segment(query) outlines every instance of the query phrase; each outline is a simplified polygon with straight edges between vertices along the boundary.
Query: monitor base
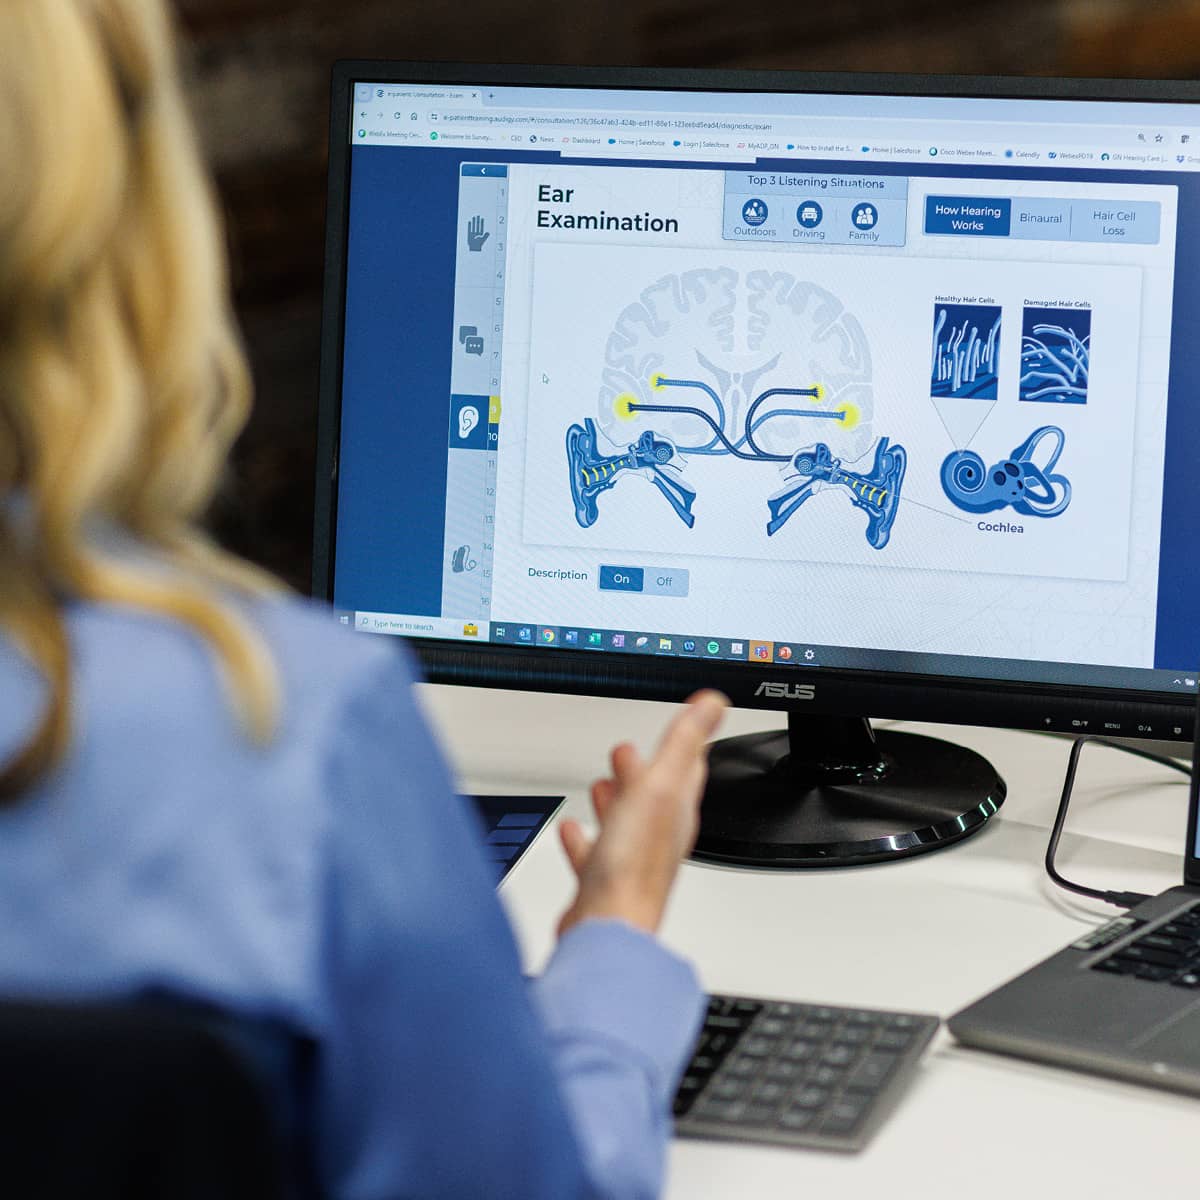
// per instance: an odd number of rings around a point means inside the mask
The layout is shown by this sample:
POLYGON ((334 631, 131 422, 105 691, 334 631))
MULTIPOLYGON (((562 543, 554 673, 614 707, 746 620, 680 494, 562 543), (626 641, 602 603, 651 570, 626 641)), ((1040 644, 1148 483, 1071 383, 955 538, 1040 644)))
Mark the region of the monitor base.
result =
POLYGON ((726 864, 781 868, 846 866, 882 862, 947 846, 977 831, 1005 800, 1006 784, 987 760, 968 748, 926 736, 887 730, 875 733, 864 718, 789 715, 788 731, 745 735, 716 741, 709 749, 709 778, 701 811, 701 826, 693 858, 726 864))

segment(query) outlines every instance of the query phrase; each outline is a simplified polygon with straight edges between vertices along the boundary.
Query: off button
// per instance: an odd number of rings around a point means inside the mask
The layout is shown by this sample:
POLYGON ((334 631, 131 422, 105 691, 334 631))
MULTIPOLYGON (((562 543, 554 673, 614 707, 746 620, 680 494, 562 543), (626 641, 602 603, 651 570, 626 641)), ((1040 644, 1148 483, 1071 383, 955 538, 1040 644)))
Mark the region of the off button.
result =
POLYGON ((644 593, 648 595, 686 597, 689 593, 689 573, 686 569, 668 568, 646 568, 645 572, 646 576, 644 593))

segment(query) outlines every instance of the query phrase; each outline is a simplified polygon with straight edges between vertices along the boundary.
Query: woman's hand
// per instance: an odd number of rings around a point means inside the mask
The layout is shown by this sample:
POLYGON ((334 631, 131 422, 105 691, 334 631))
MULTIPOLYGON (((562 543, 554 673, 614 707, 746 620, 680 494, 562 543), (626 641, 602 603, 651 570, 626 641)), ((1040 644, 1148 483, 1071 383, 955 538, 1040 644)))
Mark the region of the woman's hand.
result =
POLYGON ((714 690, 694 694, 670 723, 654 755, 645 761, 630 743, 622 743, 611 751, 612 776, 593 783, 590 794, 600 829, 592 841, 577 821, 568 819, 560 824, 560 838, 578 881, 577 897, 559 921, 559 935, 588 917, 622 919, 653 934, 658 928, 680 863, 693 846, 698 829, 700 800, 707 771, 706 746, 722 719, 728 700, 714 690))

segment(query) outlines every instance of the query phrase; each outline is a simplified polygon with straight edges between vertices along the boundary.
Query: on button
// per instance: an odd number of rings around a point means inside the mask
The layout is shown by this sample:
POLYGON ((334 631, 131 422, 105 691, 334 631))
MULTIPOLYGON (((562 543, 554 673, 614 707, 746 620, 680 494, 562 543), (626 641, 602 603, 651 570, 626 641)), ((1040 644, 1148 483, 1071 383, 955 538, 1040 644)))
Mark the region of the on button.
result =
POLYGON ((606 565, 601 565, 599 569, 599 589, 642 593, 644 580, 644 568, 606 565))

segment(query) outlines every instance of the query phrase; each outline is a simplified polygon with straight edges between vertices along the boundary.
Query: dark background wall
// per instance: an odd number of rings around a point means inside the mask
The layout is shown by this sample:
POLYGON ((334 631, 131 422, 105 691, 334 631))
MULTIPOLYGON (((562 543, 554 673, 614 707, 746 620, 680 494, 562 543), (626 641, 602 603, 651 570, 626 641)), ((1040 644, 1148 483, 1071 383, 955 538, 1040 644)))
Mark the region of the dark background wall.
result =
POLYGON ((329 64, 342 56, 503 61, 1165 77, 1195 77, 1200 69, 1200 0, 978 0, 955 6, 940 0, 832 0, 754 7, 721 0, 460 0, 439 4, 397 0, 174 0, 184 40, 184 65, 190 96, 224 205, 233 255, 236 301, 254 367, 258 396, 254 417, 237 448, 230 478, 213 512, 212 525, 223 542, 274 570, 301 590, 309 586, 329 64))

